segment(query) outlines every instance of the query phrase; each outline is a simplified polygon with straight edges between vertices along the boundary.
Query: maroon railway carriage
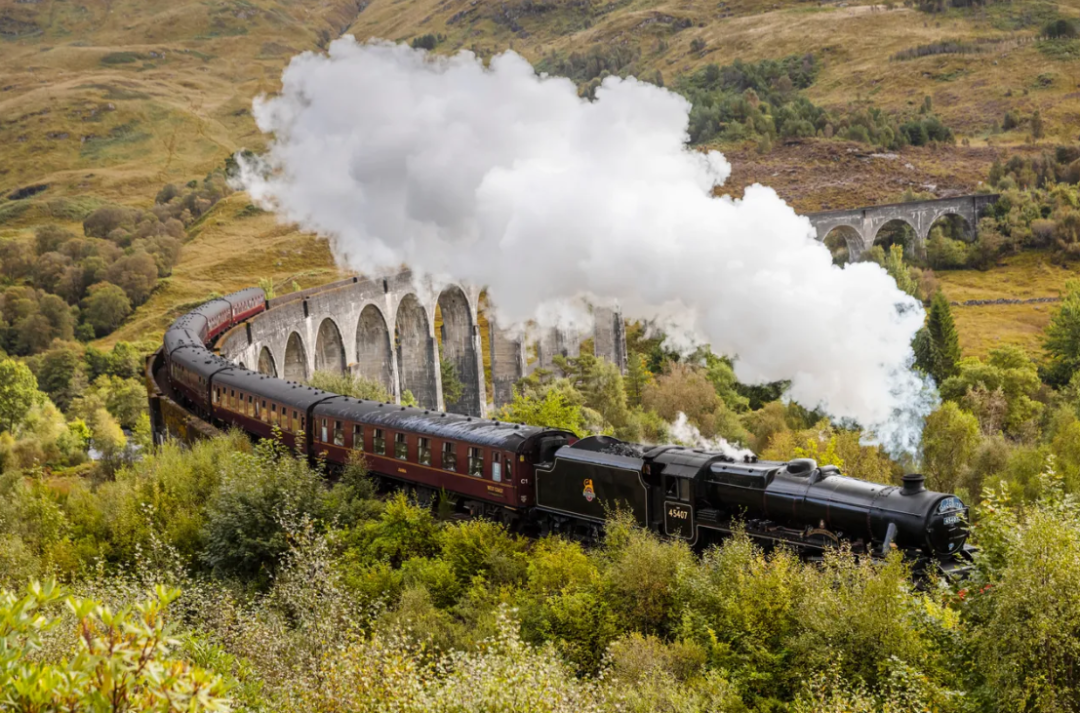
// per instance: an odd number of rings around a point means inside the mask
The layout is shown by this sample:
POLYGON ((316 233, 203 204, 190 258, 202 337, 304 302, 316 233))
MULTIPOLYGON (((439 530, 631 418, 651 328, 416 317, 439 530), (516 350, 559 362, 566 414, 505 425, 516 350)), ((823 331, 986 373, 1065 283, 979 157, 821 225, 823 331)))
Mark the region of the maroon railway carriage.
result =
POLYGON ((421 495, 429 495, 441 490, 465 496, 465 507, 492 515, 506 516, 506 509, 530 508, 535 502, 535 464, 551 460, 555 451, 577 439, 567 431, 522 425, 372 401, 339 398, 317 402, 312 409, 311 447, 332 462, 346 463, 353 451, 362 452, 372 472, 417 486, 421 495))

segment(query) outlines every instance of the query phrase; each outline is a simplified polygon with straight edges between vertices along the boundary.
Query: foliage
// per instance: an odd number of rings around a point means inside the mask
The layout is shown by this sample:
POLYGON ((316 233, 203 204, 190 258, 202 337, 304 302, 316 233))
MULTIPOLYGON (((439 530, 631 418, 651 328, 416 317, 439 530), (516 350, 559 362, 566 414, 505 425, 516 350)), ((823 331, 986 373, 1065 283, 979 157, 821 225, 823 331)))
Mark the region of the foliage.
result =
POLYGON ((991 350, 986 361, 975 358, 966 358, 960 361, 957 374, 947 379, 940 387, 942 398, 961 402, 978 417, 984 432, 991 433, 1002 430, 1011 435, 1018 436, 1030 435, 1037 426, 1037 421, 1044 407, 1036 398, 1041 386, 1036 366, 1021 349, 1014 347, 1002 347, 991 350))
POLYGON ((24 364, 13 359, 0 359, 0 431, 14 429, 21 423, 33 405, 43 400, 43 395, 38 390, 38 383, 30 369, 24 364))
POLYGON ((440 359, 440 368, 442 389, 444 402, 448 409, 457 404, 464 394, 464 385, 459 377, 456 364, 451 360, 444 357, 440 359))
POLYGON ((945 492, 954 492, 959 485, 966 484, 966 476, 980 441, 979 423, 975 416, 962 410, 955 402, 947 401, 927 418, 922 446, 924 472, 927 476, 927 488, 945 492))
POLYGON ((383 402, 392 402, 393 398, 381 384, 358 375, 350 374, 340 374, 328 371, 315 371, 308 383, 312 386, 330 392, 364 400, 371 400, 383 402))
POLYGON ((1075 499, 1065 495, 1052 470, 1042 476, 1047 482, 1045 499, 1019 516, 1002 499, 993 497, 987 504, 985 521, 977 529, 987 534, 988 550, 982 561, 985 582, 973 584, 964 605, 974 623, 974 654, 986 686, 981 694, 1002 709, 1023 708, 1034 711, 1070 710, 1079 705, 1077 680, 1080 633, 1080 607, 1076 598, 1067 594, 1080 585, 1080 571, 1076 557, 1080 541, 1080 510, 1075 499))
POLYGON ((284 447, 274 441, 262 441, 250 453, 240 452, 222 463, 220 484, 206 505, 203 536, 206 544, 202 557, 208 567, 215 572, 259 579, 272 575, 278 561, 288 549, 286 524, 305 518, 326 522, 339 515, 347 517, 348 499, 324 490, 320 472, 312 469, 304 460, 293 458, 284 447))
POLYGON ((1048 359, 1044 372, 1045 379, 1051 384, 1060 385, 1067 383, 1080 368, 1080 281, 1071 281, 1066 284, 1066 292, 1059 307, 1055 310, 1046 329, 1043 346, 1048 359))
POLYGON ((85 321, 93 328, 95 334, 99 336, 107 335, 116 329, 131 312, 132 308, 131 300, 122 288, 109 282, 100 282, 88 288, 86 297, 83 302, 83 312, 85 321))
POLYGON ((6 589, 0 593, 0 706, 10 710, 155 711, 168 712, 229 711, 226 687, 220 677, 187 663, 175 656, 180 644, 166 620, 166 609, 181 593, 160 586, 141 603, 115 610, 96 601, 71 597, 53 583, 30 583, 21 595, 6 589), (40 659, 44 639, 52 634, 66 621, 59 607, 66 607, 77 624, 77 645, 71 656, 56 660, 40 659))
POLYGON ((515 389, 514 400, 500 409, 498 416, 499 420, 566 430, 576 434, 583 435, 587 432, 582 414, 581 407, 569 401, 567 394, 563 391, 550 389, 539 398, 515 389))
POLYGON ((930 375, 940 384, 950 377, 956 375, 961 355, 958 335, 947 298, 939 291, 933 297, 926 325, 916 336, 914 346, 917 366, 930 375))
POLYGON ((747 443, 749 435, 735 413, 719 395, 709 375, 720 380, 723 387, 723 377, 717 376, 718 366, 712 373, 691 365, 669 363, 663 373, 656 376, 655 380, 643 390, 642 404, 645 409, 654 411, 667 422, 674 422, 679 413, 684 413, 691 423, 698 428, 706 439, 720 436, 731 442, 747 443))

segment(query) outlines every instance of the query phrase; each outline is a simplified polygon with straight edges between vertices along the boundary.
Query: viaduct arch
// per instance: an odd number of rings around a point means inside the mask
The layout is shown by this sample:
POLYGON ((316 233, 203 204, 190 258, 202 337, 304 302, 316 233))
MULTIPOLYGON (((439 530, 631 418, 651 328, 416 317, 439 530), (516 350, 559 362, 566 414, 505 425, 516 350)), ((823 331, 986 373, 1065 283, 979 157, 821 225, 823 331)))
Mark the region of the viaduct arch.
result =
MULTIPOLYGON (((447 409, 473 416, 486 416, 489 403, 500 406, 513 400, 513 385, 532 368, 551 368, 555 354, 577 355, 580 337, 554 331, 541 335, 537 362, 528 365, 524 335, 503 331, 491 320, 489 327, 491 381, 494 393, 488 395, 479 317, 480 288, 463 285, 437 285, 415 280, 409 272, 382 279, 353 278, 271 299, 268 310, 226 333, 217 345, 222 356, 236 363, 257 364, 260 372, 299 382, 308 380, 316 370, 358 375, 382 384, 398 403, 407 389, 424 408, 447 409), (445 403, 440 365, 443 359, 452 363, 464 389, 456 403, 445 403)), ((595 354, 626 368, 625 335, 621 316, 616 309, 595 308, 595 354)))
POLYGON ((901 221, 914 229, 915 241, 911 248, 920 254, 924 251, 931 227, 940 219, 947 216, 958 216, 966 222, 972 240, 977 237, 978 218, 999 198, 998 194, 976 194, 951 198, 875 206, 845 210, 836 210, 813 213, 807 215, 815 229, 817 240, 824 241, 835 231, 835 239, 843 239, 853 260, 874 245, 882 228, 890 222, 901 221))

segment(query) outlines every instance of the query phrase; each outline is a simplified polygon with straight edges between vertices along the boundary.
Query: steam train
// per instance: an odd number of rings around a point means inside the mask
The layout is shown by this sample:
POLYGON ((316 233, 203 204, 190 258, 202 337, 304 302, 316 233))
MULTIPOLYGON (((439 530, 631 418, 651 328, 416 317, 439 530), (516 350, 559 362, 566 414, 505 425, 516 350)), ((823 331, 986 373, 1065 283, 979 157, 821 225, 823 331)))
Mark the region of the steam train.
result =
POLYGON ((491 518, 532 534, 560 533, 583 540, 596 540, 613 508, 628 512, 639 525, 698 546, 715 541, 739 527, 760 542, 791 545, 812 558, 844 542, 857 552, 875 556, 896 548, 916 562, 916 569, 932 568, 947 574, 967 569, 970 558, 966 506, 956 496, 927 490, 920 475, 905 475, 902 486, 887 486, 842 476, 835 466, 819 466, 811 459, 764 463, 751 456, 738 460, 722 453, 676 446, 648 447, 600 435, 579 439, 570 432, 352 398, 254 372, 221 358, 208 347, 217 336, 268 307, 263 292, 254 287, 206 303, 177 319, 163 337, 164 376, 175 399, 213 425, 239 428, 258 438, 278 437, 297 452, 335 464, 345 464, 359 451, 378 478, 410 489, 421 503, 431 503, 439 492, 451 494, 460 513, 491 518))

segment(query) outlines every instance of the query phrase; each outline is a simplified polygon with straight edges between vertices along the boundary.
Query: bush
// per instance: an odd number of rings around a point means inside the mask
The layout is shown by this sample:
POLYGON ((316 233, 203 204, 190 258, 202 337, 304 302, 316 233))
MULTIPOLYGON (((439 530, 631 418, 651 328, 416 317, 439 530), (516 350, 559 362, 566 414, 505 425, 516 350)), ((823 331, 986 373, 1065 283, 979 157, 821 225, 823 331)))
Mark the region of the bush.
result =
POLYGON ((349 374, 339 374, 327 371, 315 371, 308 383, 312 386, 333 393, 349 396, 357 399, 384 402, 393 402, 393 397, 381 384, 361 376, 349 374))
POLYGON ((0 592, 0 635, 7 644, 0 652, 0 690, 4 691, 4 703, 14 710, 104 710, 125 711, 152 710, 170 713, 229 710, 226 690, 221 678, 187 663, 175 651, 179 643, 166 619, 166 608, 180 596, 180 592, 159 587, 140 603, 114 611, 96 601, 69 597, 53 583, 29 584, 21 595, 7 590, 0 592), (44 660, 38 655, 46 639, 68 625, 75 624, 75 655, 58 660, 44 660), (64 613, 69 611, 74 623, 64 613))
POLYGON ((125 291, 118 286, 109 282, 100 282, 90 287, 87 296, 83 302, 83 318, 94 330, 97 336, 104 336, 114 331, 132 311, 131 302, 125 291))
POLYGON ((267 581, 288 549, 286 525, 292 525, 304 518, 323 520, 332 515, 327 509, 321 476, 302 460, 293 458, 280 446, 270 441, 263 441, 250 453, 237 453, 222 464, 220 486, 206 505, 204 532, 206 546, 202 556, 203 562, 217 574, 240 576, 257 581, 267 581))

